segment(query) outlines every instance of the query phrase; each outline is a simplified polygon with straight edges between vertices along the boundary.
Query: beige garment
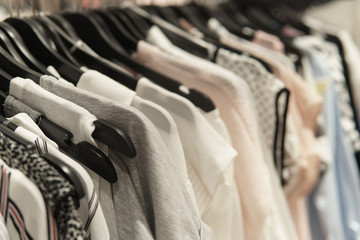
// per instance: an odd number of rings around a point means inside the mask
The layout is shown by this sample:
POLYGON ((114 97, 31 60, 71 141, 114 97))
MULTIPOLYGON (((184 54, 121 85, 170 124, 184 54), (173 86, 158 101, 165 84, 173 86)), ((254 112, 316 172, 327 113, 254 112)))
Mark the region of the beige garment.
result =
POLYGON ((288 200, 297 228, 300 239, 311 239, 308 220, 306 213, 306 209, 305 198, 310 194, 317 182, 319 177, 319 173, 320 159, 317 153, 315 141, 314 129, 316 128, 317 120, 322 108, 322 100, 320 96, 310 88, 307 84, 298 74, 287 68, 275 60, 268 54, 256 49, 250 48, 234 38, 226 36, 220 36, 220 41, 224 44, 239 50, 247 52, 265 61, 271 65, 274 75, 283 81, 291 94, 289 106, 289 121, 293 121, 296 128, 296 133, 300 146, 300 155, 297 161, 297 172, 294 178, 288 184, 285 188, 288 200))
POLYGON ((149 67, 181 82, 187 87, 199 90, 207 94, 212 99, 219 110, 221 116, 229 130, 234 148, 238 151, 238 155, 235 159, 235 177, 241 201, 244 224, 245 235, 245 239, 260 239, 261 234, 273 203, 273 195, 270 175, 263 157, 260 144, 257 137, 254 115, 254 109, 250 108, 251 98, 250 89, 241 78, 231 72, 226 70, 215 64, 211 64, 211 71, 204 71, 204 68, 197 66, 189 61, 183 61, 178 58, 170 56, 157 48, 141 41, 138 44, 138 50, 135 58, 149 67))
POLYGON ((270 34, 260 30, 256 30, 258 31, 255 31, 254 37, 252 41, 253 42, 267 48, 280 53, 283 54, 284 54, 284 45, 278 37, 274 35, 270 34))

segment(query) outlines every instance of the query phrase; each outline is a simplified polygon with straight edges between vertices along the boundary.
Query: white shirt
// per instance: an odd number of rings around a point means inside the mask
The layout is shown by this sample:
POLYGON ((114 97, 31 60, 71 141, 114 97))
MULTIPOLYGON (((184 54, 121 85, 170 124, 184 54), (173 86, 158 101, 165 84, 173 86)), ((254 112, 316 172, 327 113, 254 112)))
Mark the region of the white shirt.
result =
POLYGON ((216 108, 213 110, 209 112, 206 112, 199 108, 198 109, 200 112, 208 122, 230 145, 231 143, 231 138, 227 128, 225 124, 220 115, 220 113, 218 109, 216 108))
POLYGON ((37 186, 20 171, 16 169, 8 167, 4 161, 0 159, 1 197, 0 196, 1 210, 1 215, 3 216, 6 223, 6 227, 12 240, 30 239, 49 240, 48 236, 55 237, 50 239, 57 239, 57 232, 55 220, 49 213, 51 213, 50 209, 48 210, 42 195, 37 186), (55 229, 50 227, 55 226, 55 229))
POLYGON ((243 235, 241 211, 239 198, 234 177, 233 161, 237 153, 227 142, 205 119, 191 102, 184 98, 168 91, 160 87, 146 79, 142 79, 138 82, 137 89, 137 94, 143 98, 154 102, 165 108, 171 115, 174 119, 179 130, 180 138, 183 145, 191 182, 193 185, 197 202, 202 220, 210 226, 213 230, 217 239, 242 239, 243 235))
POLYGON ((6 227, 5 222, 2 215, 0 213, 0 239, 6 240, 10 240, 9 232, 8 231, 6 227))

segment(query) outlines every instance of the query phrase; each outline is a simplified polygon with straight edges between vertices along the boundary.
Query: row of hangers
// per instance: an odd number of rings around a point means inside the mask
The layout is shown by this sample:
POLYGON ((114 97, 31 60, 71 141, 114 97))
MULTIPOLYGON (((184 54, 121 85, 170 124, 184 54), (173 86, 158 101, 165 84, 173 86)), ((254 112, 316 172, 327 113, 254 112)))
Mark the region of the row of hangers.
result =
MULTIPOLYGON (((79 17, 75 12, 62 15, 53 15, 49 16, 41 15, 26 17, 13 16, 0 23, 0 59, 2 63, 0 67, 0 99, 4 102, 9 90, 9 86, 11 79, 17 76, 30 79, 37 83, 43 74, 52 74, 46 69, 49 65, 53 66, 59 73, 63 77, 76 85, 78 80, 82 74, 81 65, 97 70, 115 79, 121 79, 121 82, 131 89, 135 90, 138 79, 129 74, 121 65, 125 64, 140 73, 148 77, 156 79, 157 83, 172 91, 184 96, 193 101, 205 111, 213 110, 214 106, 210 99, 195 90, 183 91, 180 84, 145 67, 133 60, 126 52, 127 45, 121 45, 112 41, 110 47, 98 49, 96 41, 89 42, 95 51, 93 51, 83 43, 78 34, 85 34, 78 31, 67 19, 75 18, 83 23, 86 19, 79 17), (94 52, 99 51, 107 58, 101 57, 94 52)), ((75 144, 71 143, 72 133, 49 120, 44 115, 37 120, 38 125, 49 138, 56 142, 61 150, 76 159, 111 183, 118 181, 115 169, 110 160, 104 153, 94 146, 86 142, 75 144)), ((131 140, 122 130, 106 121, 101 119, 94 122, 95 129, 91 137, 103 143, 112 149, 131 158, 136 156, 136 150, 131 140)), ((53 156, 46 154, 42 156, 72 182, 76 190, 76 199, 78 200, 84 196, 84 188, 77 173, 67 164, 53 156)), ((3 109, 1 109, 0 121, 2 122, 0 131, 21 144, 27 146, 32 145, 13 132, 18 126, 5 120, 3 109)), ((101 37, 107 42, 109 37, 101 32, 101 37)))
MULTIPOLYGON (((132 4, 126 4, 122 7, 91 10, 82 12, 64 12, 60 14, 35 14, 29 17, 10 17, 0 23, 0 84, 1 96, 3 100, 8 92, 11 79, 17 76, 30 79, 37 83, 42 75, 51 73, 47 70, 47 66, 51 65, 58 71, 61 76, 76 85, 83 72, 79 67, 84 66, 98 71, 120 82, 129 88, 135 90, 139 77, 129 73, 128 69, 149 78, 157 84, 192 101, 195 105, 207 112, 216 108, 207 96, 193 89, 185 91, 181 88, 181 84, 150 69, 131 58, 131 54, 136 51, 138 41, 145 39, 147 32, 153 24, 158 25, 175 44, 199 56, 210 59, 208 42, 223 47, 209 31, 205 28, 207 20, 211 17, 215 17, 231 31, 249 40, 252 36, 244 34, 241 28, 263 29, 274 33, 281 34, 274 26, 267 23, 270 17, 280 23, 292 21, 296 24, 303 26, 293 15, 282 14, 282 20, 275 14, 260 8, 245 9, 233 1, 219 5, 215 8, 209 8, 196 4, 189 4, 184 6, 162 7, 147 6, 142 8, 132 4), (204 33, 207 41, 195 37, 179 28, 178 18, 185 18, 204 33)), ((52 122, 44 116, 37 123, 47 136, 58 144, 61 149, 112 183, 117 180, 116 172, 110 160, 103 152, 85 141, 75 145, 71 141, 72 133, 52 122)), ((130 158, 136 156, 136 150, 130 138, 120 128, 100 119, 94 122, 95 130, 91 136, 97 140, 130 158)), ((61 161, 48 156, 43 156, 67 176, 71 182, 75 185, 78 197, 83 196, 83 190, 75 171, 61 161)), ((7 129, 14 130, 15 126, 6 129, 0 123, 0 131, 14 139, 21 142, 18 136, 7 129)), ((288 51, 292 50, 289 42, 288 51)), ((2 115, 1 122, 6 122, 2 115)))

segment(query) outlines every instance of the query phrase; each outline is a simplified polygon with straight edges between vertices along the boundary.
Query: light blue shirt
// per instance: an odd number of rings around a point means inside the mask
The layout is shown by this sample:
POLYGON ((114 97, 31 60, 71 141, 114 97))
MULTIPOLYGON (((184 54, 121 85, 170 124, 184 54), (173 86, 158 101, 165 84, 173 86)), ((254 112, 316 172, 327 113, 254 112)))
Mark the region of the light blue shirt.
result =
POLYGON ((323 115, 325 120, 325 130, 330 142, 332 161, 329 166, 328 170, 315 189, 309 198, 309 214, 313 239, 319 240, 323 239, 330 240, 355 240, 360 239, 360 186, 359 182, 360 178, 353 149, 351 143, 347 138, 341 127, 340 122, 341 113, 338 104, 338 95, 335 89, 335 85, 331 76, 331 71, 326 59, 319 49, 314 47, 300 39, 296 39, 295 44, 308 58, 310 62, 314 79, 318 83, 323 83, 328 81, 328 85, 323 95, 324 101, 323 115))

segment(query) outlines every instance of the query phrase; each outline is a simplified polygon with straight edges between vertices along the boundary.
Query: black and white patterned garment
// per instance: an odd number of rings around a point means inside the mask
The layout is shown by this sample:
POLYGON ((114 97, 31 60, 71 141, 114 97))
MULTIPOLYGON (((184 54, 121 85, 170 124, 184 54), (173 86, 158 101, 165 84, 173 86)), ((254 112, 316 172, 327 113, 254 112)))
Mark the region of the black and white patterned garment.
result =
POLYGON ((2 133, 0 133, 0 158, 9 166, 19 170, 35 183, 40 190, 47 204, 51 209, 55 218, 59 231, 60 239, 74 239, 78 240, 85 239, 86 234, 82 226, 82 223, 75 209, 75 204, 72 196, 74 191, 74 187, 53 167, 36 153, 34 149, 30 149, 27 147, 17 143, 2 133))
POLYGON ((221 66, 232 71, 245 80, 249 86, 255 99, 255 103, 257 108, 259 123, 265 139, 268 148, 272 151, 274 160, 279 174, 281 174, 283 166, 282 165, 284 157, 284 141, 285 127, 287 108, 287 104, 289 93, 282 81, 278 79, 268 72, 266 70, 259 62, 252 58, 234 53, 224 49, 219 49, 215 58, 215 62, 221 66))
MULTIPOLYGON (((98 209, 99 204, 99 200, 95 191, 95 189, 93 186, 87 205, 88 214, 87 218, 83 218, 82 221, 86 225, 83 225, 86 232, 86 238, 89 240, 91 239, 91 231, 90 227, 92 223, 94 217, 98 209)), ((40 155, 48 153, 51 154, 52 145, 48 146, 48 143, 39 137, 34 140, 34 141, 34 143, 37 151, 40 155)), ((86 181, 85 178, 84 181, 86 181)))

